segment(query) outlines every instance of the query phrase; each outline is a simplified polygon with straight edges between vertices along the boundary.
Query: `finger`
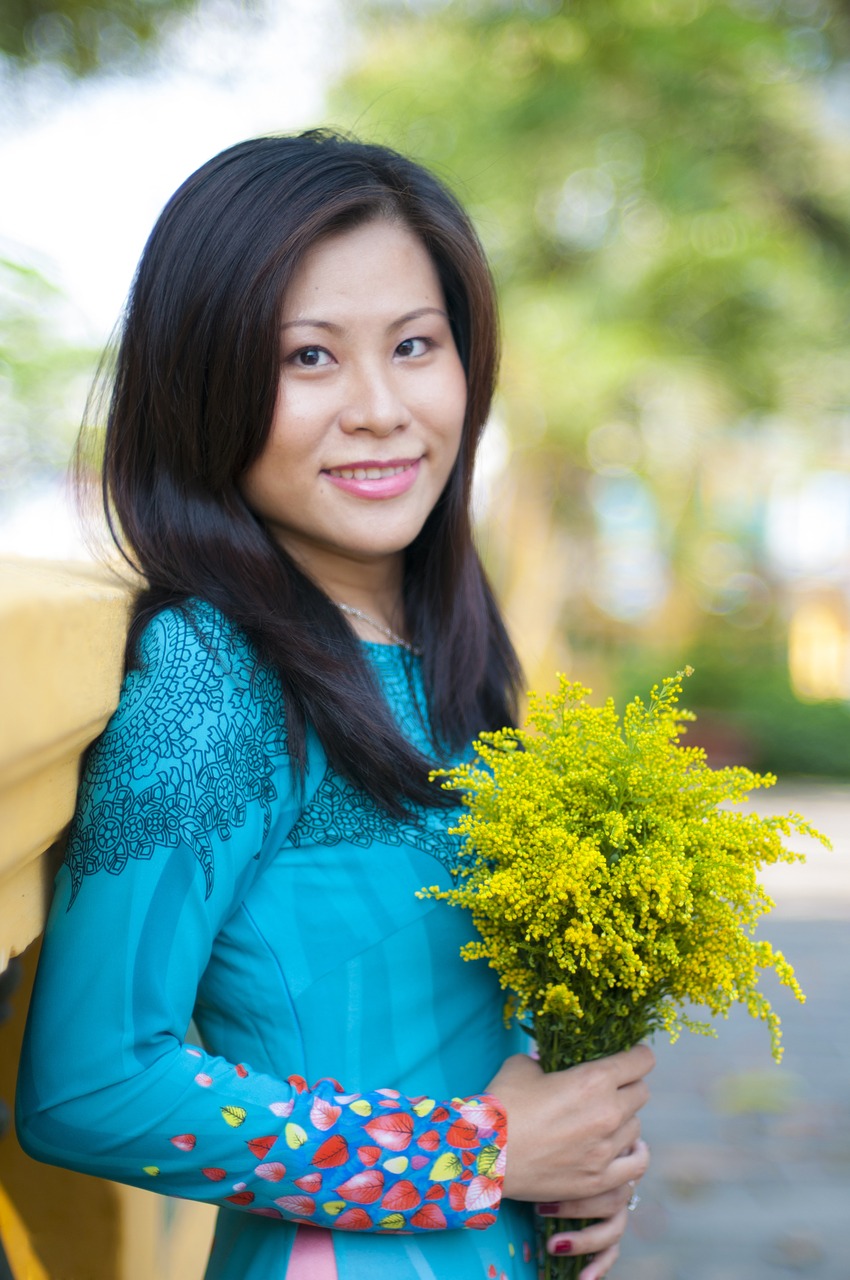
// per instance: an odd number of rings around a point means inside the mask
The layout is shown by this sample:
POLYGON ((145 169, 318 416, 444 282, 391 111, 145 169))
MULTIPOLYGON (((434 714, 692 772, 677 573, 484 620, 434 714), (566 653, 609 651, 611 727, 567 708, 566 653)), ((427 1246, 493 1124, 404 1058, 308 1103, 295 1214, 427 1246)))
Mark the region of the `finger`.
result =
MULTIPOLYGON (((633 1195, 637 1184, 647 1171, 650 1161, 650 1151, 644 1140, 639 1140, 634 1149, 619 1157, 617 1161, 629 1159, 629 1166, 634 1173, 630 1178, 597 1195, 536 1205, 536 1211, 540 1217, 554 1217, 569 1219, 608 1218, 627 1206, 633 1195)), ((618 1162, 614 1168, 616 1177, 620 1178, 626 1170, 618 1162)))
POLYGON ((645 1143, 636 1142, 630 1154, 615 1157, 605 1169, 595 1177, 589 1190, 593 1196, 605 1194, 632 1181, 637 1182, 644 1174, 648 1165, 648 1154, 645 1143))
POLYGON ((582 1269, 579 1275, 579 1280, 599 1280, 609 1272, 619 1256, 620 1250, 618 1245, 612 1245, 594 1258, 587 1266, 582 1269))
POLYGON ((639 1044, 629 1050, 615 1054, 607 1059, 616 1075, 617 1081, 620 1087, 642 1080, 655 1066, 655 1055, 647 1044, 639 1044))
POLYGON ((555 1255, 598 1254, 618 1243, 625 1231, 628 1221, 628 1213, 624 1207, 612 1217, 591 1224, 579 1230, 553 1234, 547 1242, 547 1251, 555 1255))
POLYGON ((637 1116, 630 1116, 621 1126, 613 1136, 612 1146, 617 1153, 619 1159, 622 1153, 630 1153, 635 1151, 640 1140, 641 1124, 637 1116))
POLYGON ((651 1157, 649 1147, 643 1139, 638 1139, 632 1147, 627 1149, 612 1161, 608 1171, 619 1180, 612 1185, 619 1186, 636 1182, 645 1175, 649 1167, 651 1157))
POLYGON ((599 1195, 561 1201, 536 1204, 536 1211, 540 1217, 555 1217, 563 1219, 597 1219, 610 1218, 626 1207, 633 1193, 633 1186, 628 1183, 599 1195))
POLYGON ((632 1082, 628 1082, 618 1087, 617 1092, 617 1102, 624 1112, 631 1114, 641 1109, 650 1098, 650 1089, 645 1079, 632 1082))

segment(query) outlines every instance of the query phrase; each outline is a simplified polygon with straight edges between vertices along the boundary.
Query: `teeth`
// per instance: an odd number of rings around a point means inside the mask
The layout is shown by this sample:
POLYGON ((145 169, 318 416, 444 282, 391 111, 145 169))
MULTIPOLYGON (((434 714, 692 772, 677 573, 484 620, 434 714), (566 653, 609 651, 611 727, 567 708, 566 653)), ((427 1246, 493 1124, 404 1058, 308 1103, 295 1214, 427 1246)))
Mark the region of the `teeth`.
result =
POLYGON ((353 468, 343 468, 331 469, 329 473, 337 478, 363 480, 375 480, 399 474, 409 468, 404 465, 387 467, 353 468))

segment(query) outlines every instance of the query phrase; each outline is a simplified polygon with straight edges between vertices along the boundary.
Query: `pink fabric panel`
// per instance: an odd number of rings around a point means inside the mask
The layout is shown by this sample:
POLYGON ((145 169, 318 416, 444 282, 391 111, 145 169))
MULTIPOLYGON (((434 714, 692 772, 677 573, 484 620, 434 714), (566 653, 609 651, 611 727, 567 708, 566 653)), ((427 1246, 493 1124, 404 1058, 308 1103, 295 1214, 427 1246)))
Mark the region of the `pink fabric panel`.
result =
POLYGON ((321 1228, 299 1225, 287 1267, 286 1280, 339 1280, 335 1259, 331 1232, 321 1228))

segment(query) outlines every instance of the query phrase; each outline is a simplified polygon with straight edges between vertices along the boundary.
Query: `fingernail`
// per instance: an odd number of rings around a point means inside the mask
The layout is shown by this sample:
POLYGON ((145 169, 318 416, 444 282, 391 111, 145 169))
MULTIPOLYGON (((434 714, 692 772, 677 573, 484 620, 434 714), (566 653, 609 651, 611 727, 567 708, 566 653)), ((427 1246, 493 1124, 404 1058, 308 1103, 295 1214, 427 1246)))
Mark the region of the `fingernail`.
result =
POLYGON ((553 1248, 552 1252, 557 1255, 571 1254, 573 1248, 573 1244, 571 1240, 567 1239, 563 1239, 556 1242, 553 1248))
POLYGON ((542 1203, 537 1205, 536 1208, 538 1215, 543 1216, 556 1216, 560 1207, 556 1201, 552 1203, 542 1203))

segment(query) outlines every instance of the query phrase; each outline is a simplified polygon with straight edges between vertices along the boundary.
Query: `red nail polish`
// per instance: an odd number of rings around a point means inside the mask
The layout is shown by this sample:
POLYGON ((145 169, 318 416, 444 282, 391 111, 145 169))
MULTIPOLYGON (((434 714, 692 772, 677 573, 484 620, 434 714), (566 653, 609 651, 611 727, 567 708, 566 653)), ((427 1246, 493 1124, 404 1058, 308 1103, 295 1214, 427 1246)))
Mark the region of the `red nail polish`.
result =
POLYGON ((550 1203, 541 1203, 536 1206, 538 1214, 542 1216, 556 1216, 560 1207, 557 1202, 552 1202, 550 1203))
POLYGON ((559 1255, 570 1254, 573 1249, 573 1244, 571 1240, 567 1239, 563 1239, 554 1244, 553 1253, 559 1255))

